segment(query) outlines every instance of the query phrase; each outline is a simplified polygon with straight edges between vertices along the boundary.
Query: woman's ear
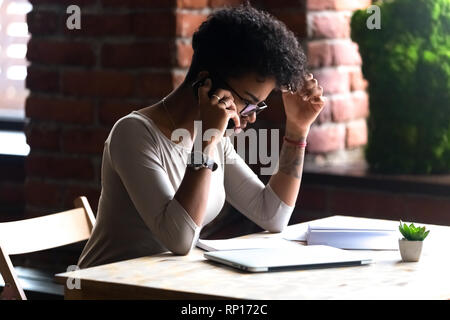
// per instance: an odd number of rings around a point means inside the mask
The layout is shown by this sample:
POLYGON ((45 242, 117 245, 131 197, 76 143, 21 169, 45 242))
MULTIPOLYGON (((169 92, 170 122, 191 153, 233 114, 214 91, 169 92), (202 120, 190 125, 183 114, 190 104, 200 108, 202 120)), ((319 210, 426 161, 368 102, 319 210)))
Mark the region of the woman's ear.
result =
POLYGON ((206 78, 209 74, 209 72, 205 70, 203 70, 198 73, 196 81, 198 81, 198 80, 206 78))

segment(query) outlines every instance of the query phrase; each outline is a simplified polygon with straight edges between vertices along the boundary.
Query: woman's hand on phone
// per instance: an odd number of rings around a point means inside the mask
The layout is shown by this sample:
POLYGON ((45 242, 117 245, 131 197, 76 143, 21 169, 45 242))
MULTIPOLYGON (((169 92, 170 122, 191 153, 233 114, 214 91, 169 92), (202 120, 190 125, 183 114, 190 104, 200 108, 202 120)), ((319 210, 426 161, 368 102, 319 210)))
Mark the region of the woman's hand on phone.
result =
MULTIPOLYGON (((216 129, 218 133, 213 136, 214 138, 208 143, 218 143, 225 132, 229 119, 233 120, 236 127, 240 127, 240 120, 234 100, 234 99, 230 91, 220 88, 211 94, 210 98, 208 94, 211 89, 212 83, 209 77, 202 86, 200 86, 198 91, 199 97, 200 116, 202 123, 202 127, 204 132, 209 129, 216 129)), ((207 145, 208 141, 206 141, 207 145)))

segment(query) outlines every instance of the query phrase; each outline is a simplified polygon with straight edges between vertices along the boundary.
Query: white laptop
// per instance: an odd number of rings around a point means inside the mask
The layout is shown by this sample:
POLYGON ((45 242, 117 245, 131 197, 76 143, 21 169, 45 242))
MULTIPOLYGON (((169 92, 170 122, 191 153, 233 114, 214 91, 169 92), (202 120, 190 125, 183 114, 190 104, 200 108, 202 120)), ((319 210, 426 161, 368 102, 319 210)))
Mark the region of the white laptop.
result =
POLYGON ((303 246, 299 245, 298 248, 269 248, 247 249, 205 252, 204 257, 210 260, 243 270, 253 272, 281 271, 299 269, 322 268, 350 266, 358 266, 368 264, 372 262, 371 258, 368 255, 361 252, 352 252, 328 246, 320 245, 303 246))

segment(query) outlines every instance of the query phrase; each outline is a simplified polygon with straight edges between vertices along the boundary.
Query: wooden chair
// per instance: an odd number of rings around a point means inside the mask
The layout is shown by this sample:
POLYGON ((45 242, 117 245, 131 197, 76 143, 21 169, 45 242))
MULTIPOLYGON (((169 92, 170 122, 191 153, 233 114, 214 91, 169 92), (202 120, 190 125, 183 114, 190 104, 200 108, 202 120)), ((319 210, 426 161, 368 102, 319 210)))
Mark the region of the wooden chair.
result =
POLYGON ((4 280, 5 286, 0 296, 0 299, 14 299, 25 300, 27 299, 23 289, 18 280, 18 277, 11 262, 9 255, 23 254, 57 247, 70 244, 88 239, 90 236, 96 220, 86 197, 80 196, 74 200, 75 209, 45 216, 17 221, 0 223, 0 273, 4 280))

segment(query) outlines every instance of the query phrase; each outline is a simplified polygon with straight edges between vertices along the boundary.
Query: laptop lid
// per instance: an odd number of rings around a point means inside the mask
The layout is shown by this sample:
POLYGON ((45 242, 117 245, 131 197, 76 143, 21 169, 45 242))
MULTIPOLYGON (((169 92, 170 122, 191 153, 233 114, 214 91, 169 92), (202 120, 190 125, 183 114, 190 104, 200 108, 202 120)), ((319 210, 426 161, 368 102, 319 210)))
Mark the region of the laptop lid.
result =
POLYGON ((297 269, 320 268, 359 265, 371 263, 373 261, 367 256, 360 252, 351 252, 327 246, 319 245, 305 246, 299 245, 298 248, 284 248, 246 249, 208 252, 204 253, 204 258, 243 270, 253 272, 280 271, 290 269, 297 269))

